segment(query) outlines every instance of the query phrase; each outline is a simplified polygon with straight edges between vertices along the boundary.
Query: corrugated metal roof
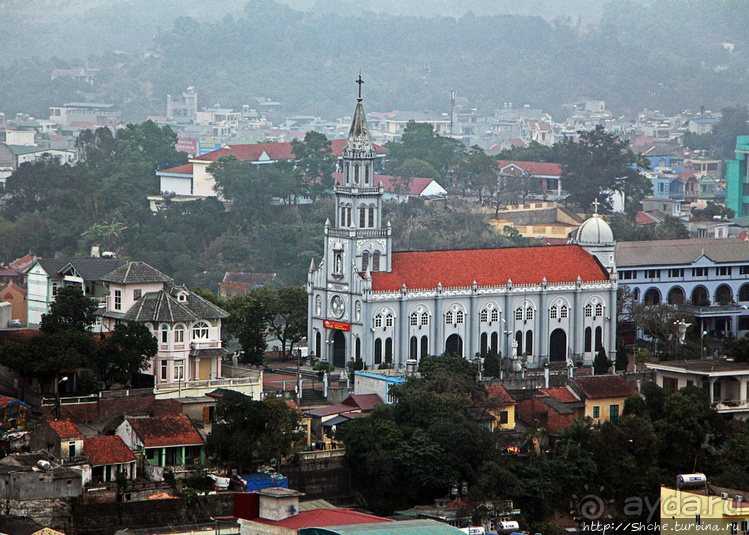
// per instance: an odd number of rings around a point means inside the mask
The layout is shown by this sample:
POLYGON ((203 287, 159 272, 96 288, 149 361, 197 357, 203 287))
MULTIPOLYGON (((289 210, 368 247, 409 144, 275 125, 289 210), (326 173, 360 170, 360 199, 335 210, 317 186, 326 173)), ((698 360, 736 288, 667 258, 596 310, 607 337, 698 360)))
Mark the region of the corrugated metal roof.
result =
POLYGON ((749 262, 749 242, 734 238, 722 239, 707 239, 666 240, 654 241, 620 242, 616 244, 616 264, 618 269, 645 266, 662 266, 683 265, 692 263, 703 255, 716 263, 726 263, 749 262))
POLYGON ((466 535, 457 528, 441 522, 426 519, 390 522, 333 526, 322 528, 302 528, 299 533, 303 535, 419 535, 466 535))

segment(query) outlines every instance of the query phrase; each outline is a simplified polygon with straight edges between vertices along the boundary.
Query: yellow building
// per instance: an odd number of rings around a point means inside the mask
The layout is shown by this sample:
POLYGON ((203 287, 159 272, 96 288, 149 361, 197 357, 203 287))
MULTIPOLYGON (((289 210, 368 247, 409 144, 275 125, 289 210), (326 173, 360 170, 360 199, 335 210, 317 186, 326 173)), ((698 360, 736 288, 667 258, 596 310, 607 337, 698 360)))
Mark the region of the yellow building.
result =
POLYGON ((570 380, 570 386, 584 403, 584 417, 591 419, 594 424, 609 421, 616 423, 624 408, 624 401, 628 396, 637 395, 636 390, 629 385, 621 376, 613 375, 600 376, 580 377, 570 380))
POLYGON ((662 487, 660 511, 661 515, 661 534, 678 533, 682 535, 687 533, 706 532, 714 532, 730 534, 746 533, 749 529, 749 504, 741 493, 727 489, 720 489, 705 483, 701 488, 680 490, 672 488, 662 487))
POLYGON ((487 385, 486 388, 488 396, 488 401, 486 410, 493 418, 491 425, 491 430, 499 429, 504 430, 514 430, 516 423, 515 414, 516 402, 503 386, 497 384, 495 385, 487 385))

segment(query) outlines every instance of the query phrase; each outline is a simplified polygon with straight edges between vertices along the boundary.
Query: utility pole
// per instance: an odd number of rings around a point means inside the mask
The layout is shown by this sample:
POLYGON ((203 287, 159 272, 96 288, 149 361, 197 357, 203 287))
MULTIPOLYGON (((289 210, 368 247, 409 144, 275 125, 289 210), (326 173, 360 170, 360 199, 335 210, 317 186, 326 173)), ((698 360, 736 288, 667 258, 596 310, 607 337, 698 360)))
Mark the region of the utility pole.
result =
POLYGON ((454 113, 455 105, 455 101, 457 93, 456 90, 450 90, 450 136, 452 139, 453 135, 454 113))

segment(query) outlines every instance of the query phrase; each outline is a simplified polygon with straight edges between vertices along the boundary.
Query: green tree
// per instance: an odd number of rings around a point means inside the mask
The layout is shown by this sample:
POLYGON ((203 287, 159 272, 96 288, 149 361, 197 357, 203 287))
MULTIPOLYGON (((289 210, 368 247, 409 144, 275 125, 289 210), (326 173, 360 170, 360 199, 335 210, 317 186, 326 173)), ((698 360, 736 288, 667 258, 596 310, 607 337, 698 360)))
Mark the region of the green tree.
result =
POLYGON ((731 219, 735 217, 735 212, 727 207, 708 201, 706 207, 703 209, 696 209, 691 211, 692 220, 703 221, 711 221, 716 217, 724 218, 723 217, 731 219))
POLYGON ((216 420, 206 441, 206 452, 218 460, 232 463, 242 467, 249 468, 261 463, 267 463, 273 460, 279 461, 293 452, 296 444, 303 436, 299 426, 299 414, 280 398, 269 397, 262 401, 253 401, 251 397, 232 391, 226 391, 216 405, 216 420))
POLYGON ((598 350, 598 351, 594 360, 593 365, 594 373, 597 375, 603 375, 607 374, 610 368, 610 362, 606 354, 605 350, 602 345, 598 350))
POLYGON ((688 230, 681 220, 675 217, 668 215, 667 214, 662 223, 657 225, 655 231, 655 239, 663 240, 672 239, 688 239, 690 236, 688 230))
POLYGON ((615 362, 615 366, 617 371, 622 372, 626 372, 629 365, 629 358, 625 349, 622 346, 621 349, 617 351, 615 362))
POLYGON ((256 290, 258 297, 265 302, 266 320, 269 331, 276 336, 281 343, 282 355, 286 356, 288 346, 288 354, 292 354, 294 345, 300 341, 306 335, 307 323, 307 314, 308 296, 304 289, 297 287, 283 287, 275 290, 271 290, 263 288, 256 290))
POLYGON ((387 160, 388 169, 397 169, 407 161, 411 159, 422 160, 438 171, 443 180, 447 178, 452 167, 456 162, 459 156, 463 151, 463 146, 457 141, 443 137, 436 133, 432 125, 427 123, 418 123, 412 120, 406 124, 400 143, 388 143, 387 147, 390 151, 387 160))
POLYGON ((331 143, 324 134, 313 131, 306 132, 303 142, 295 139, 291 142, 294 158, 294 170, 301 194, 314 197, 318 197, 326 190, 332 189, 334 182, 333 174, 336 166, 336 161, 332 151, 331 143))
POLYGON ((583 210, 588 211, 594 200, 599 199, 605 209, 610 209, 608 197, 611 192, 622 192, 626 196, 639 198, 652 191, 652 185, 639 171, 648 168, 648 160, 632 152, 625 141, 604 130, 603 126, 599 125, 593 130, 579 132, 579 141, 567 137, 563 143, 562 173, 561 178, 563 187, 569 194, 569 199, 579 204, 583 210))
POLYGON ((409 158, 404 161, 392 172, 393 176, 399 176, 413 178, 413 177, 426 178, 431 178, 437 180, 441 179, 439 171, 426 161, 415 158, 409 158))
POLYGON ((109 389, 113 384, 128 385, 134 374, 146 370, 151 360, 158 353, 158 344, 156 339, 144 324, 133 322, 117 324, 112 332, 102 336, 97 348, 93 363, 99 378, 109 389))
POLYGON ((242 350, 240 362, 261 366, 263 362, 267 345, 265 340, 267 329, 267 320, 268 310, 266 301, 254 291, 247 295, 234 297, 226 301, 226 309, 230 314, 227 324, 227 331, 238 340, 242 350))
POLYGON ((503 360, 501 353, 498 354, 493 351, 489 351, 485 357, 484 362, 484 374, 487 376, 496 378, 500 376, 501 368, 503 360))
POLYGON ((478 145, 474 145, 470 149, 459 163, 457 167, 456 174, 458 178, 458 182, 478 193, 479 198, 479 202, 482 202, 484 194, 492 197, 498 189, 498 174, 496 168, 496 161, 485 153, 483 149, 478 145))
POLYGON ((543 145, 534 140, 526 147, 513 147, 499 152, 496 157, 497 160, 520 161, 550 163, 561 163, 563 159, 562 146, 561 142, 553 145, 543 145))
POLYGON ((42 316, 40 330, 45 333, 52 334, 62 331, 70 331, 87 332, 95 320, 95 313, 98 308, 96 301, 83 295, 79 287, 71 286, 59 288, 54 300, 50 306, 50 312, 42 316))

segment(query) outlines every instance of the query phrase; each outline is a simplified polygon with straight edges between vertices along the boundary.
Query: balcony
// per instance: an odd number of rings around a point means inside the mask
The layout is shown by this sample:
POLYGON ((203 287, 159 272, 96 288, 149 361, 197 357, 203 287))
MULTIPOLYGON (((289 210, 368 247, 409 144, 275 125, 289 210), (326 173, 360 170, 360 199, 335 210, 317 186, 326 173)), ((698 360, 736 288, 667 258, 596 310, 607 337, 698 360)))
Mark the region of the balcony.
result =
POLYGON ((165 383, 157 383, 154 388, 154 393, 157 399, 166 399, 186 397, 200 396, 219 388, 236 391, 252 397, 259 400, 262 390, 262 374, 259 372, 248 377, 232 378, 224 378, 209 380, 182 381, 165 383))
POLYGON ((221 340, 193 340, 190 345, 191 350, 217 349, 221 349, 221 340))

